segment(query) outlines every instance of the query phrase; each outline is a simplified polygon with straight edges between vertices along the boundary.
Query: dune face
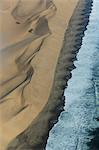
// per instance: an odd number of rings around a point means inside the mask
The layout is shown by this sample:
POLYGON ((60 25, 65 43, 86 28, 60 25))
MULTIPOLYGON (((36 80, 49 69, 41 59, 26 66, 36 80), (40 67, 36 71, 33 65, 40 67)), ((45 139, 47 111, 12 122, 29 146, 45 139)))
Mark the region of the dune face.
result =
MULTIPOLYGON (((33 66, 31 64, 32 59, 36 56, 42 45, 45 38, 49 35, 51 34, 48 23, 48 20, 46 16, 46 12, 43 11, 48 11, 49 8, 49 13, 51 12, 53 7, 55 8, 54 4, 51 1, 50 6, 48 2, 44 0, 45 1, 38 0, 34 2, 34 0, 26 1, 28 0, 21 0, 23 1, 18 1, 18 3, 16 3, 16 7, 11 11, 11 14, 15 21, 17 25, 16 28, 21 24, 21 28, 25 28, 25 26, 29 26, 26 31, 27 33, 21 38, 16 40, 16 42, 12 44, 5 47, 5 44, 3 49, 2 47, 0 51, 0 55, 2 62, 1 70, 0 85, 0 103, 6 102, 6 100, 8 100, 7 96, 9 96, 11 92, 12 92, 18 88, 19 88, 17 94, 19 93, 20 97, 20 108, 17 110, 24 108, 25 106, 25 99, 23 93, 25 86, 30 82, 34 72, 33 66), (33 24, 34 22, 34 27, 32 24, 33 24), (33 44, 33 46, 30 45, 33 44), (31 25, 32 25, 32 29, 31 26, 31 25)), ((8 36, 10 37, 7 38, 11 38, 11 42, 13 41, 13 37, 8 36)), ((11 115, 15 113, 14 110, 11 112, 11 115)), ((4 44, 5 42, 6 39, 3 39, 4 44)), ((2 30, 2 26, 1 28, 1 32, 3 35, 2 30)), ((8 28, 5 24, 5 28, 8 28)), ((6 20, 6 15, 5 18, 2 18, 6 20)), ((11 30, 10 32, 15 32, 11 30)), ((55 13, 53 10, 53 14, 55 13)), ((13 36, 17 36, 15 35, 13 34, 13 36)), ((4 118, 7 117, 6 115, 4 118)), ((13 25, 12 28, 13 30, 13 25)), ((9 99, 11 98, 10 96, 9 99)), ((3 112, 2 115, 3 117, 3 112)))
POLYGON ((1 50, 1 59, 6 59, 2 65, 2 69, 3 77, 2 75, 0 82, 1 80, 1 89, 0 98, 2 99, 6 96, 12 91, 19 86, 19 85, 28 80, 30 81, 31 77, 33 73, 33 69, 31 65, 30 64, 33 57, 35 57, 36 53, 39 51, 43 41, 45 37, 47 37, 50 33, 50 31, 48 25, 47 19, 45 17, 41 17, 43 18, 40 18, 34 31, 30 32, 30 33, 29 37, 6 48, 1 50), (30 48, 30 44, 34 41, 34 48, 30 48), (35 42, 38 38, 39 40, 38 44, 35 42), (12 67, 11 72, 8 68, 12 67), (42 29, 45 28, 46 30, 42 29))
POLYGON ((34 18, 38 18, 40 17, 40 13, 44 12, 45 11, 46 13, 46 9, 51 8, 49 7, 53 7, 53 2, 50 0, 36 0, 36 2, 33 2, 33 0, 28 1, 26 0, 20 0, 15 8, 13 9, 12 14, 13 17, 15 17, 13 18, 17 20, 17 22, 22 23, 28 23, 34 20, 36 19, 34 18))
POLYGON ((55 70, 56 66, 63 40, 65 30, 71 17, 78 0, 73 0, 69 1, 65 0, 63 2, 59 0, 8 0, 2 0, 2 4, 0 7, 0 20, 1 24, 0 31, 0 66, 0 145, 2 150, 5 150, 9 142, 26 129, 36 118, 41 111, 42 111, 48 100, 53 82, 55 70))
MULTIPOLYGON (((0 31, 1 36, 0 39, 0 89, 0 120, 1 132, 3 132, 3 126, 14 117, 16 116, 30 105, 28 101, 25 99, 24 94, 24 90, 27 85, 31 82, 32 77, 35 72, 35 70, 31 64, 31 62, 36 56, 40 50, 42 46, 44 41, 51 33, 50 28, 48 24, 48 19, 54 15, 56 11, 56 8, 53 2, 49 0, 35 0, 37 1, 32 0, 26 1, 28 0, 18 0, 20 1, 14 0, 3 0, 1 1, 0 2, 0 20, 1 24, 0 31)), ((1 135, 1 144, 3 139, 1 135)))

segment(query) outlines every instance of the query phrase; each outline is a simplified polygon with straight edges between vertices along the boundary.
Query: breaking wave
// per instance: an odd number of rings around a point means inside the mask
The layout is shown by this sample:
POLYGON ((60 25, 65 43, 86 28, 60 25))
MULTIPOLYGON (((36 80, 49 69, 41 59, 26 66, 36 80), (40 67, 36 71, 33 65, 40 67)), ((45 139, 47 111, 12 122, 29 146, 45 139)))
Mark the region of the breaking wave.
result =
POLYGON ((93 131, 94 129, 99 127, 99 125, 97 119, 95 119, 99 117, 99 59, 99 24, 98 26, 99 18, 99 12, 98 10, 99 2, 98 0, 94 0, 93 5, 93 9, 90 18, 89 24, 85 33, 85 37, 83 38, 82 47, 81 47, 77 57, 77 61, 74 63, 76 67, 76 69, 72 71, 72 77, 68 82, 68 86, 64 93, 65 97, 66 97, 64 110, 60 115, 58 123, 54 125, 53 129, 50 131, 49 138, 47 143, 46 150, 85 150, 89 149, 87 143, 90 142, 93 137, 92 135, 89 135, 89 131, 93 131))

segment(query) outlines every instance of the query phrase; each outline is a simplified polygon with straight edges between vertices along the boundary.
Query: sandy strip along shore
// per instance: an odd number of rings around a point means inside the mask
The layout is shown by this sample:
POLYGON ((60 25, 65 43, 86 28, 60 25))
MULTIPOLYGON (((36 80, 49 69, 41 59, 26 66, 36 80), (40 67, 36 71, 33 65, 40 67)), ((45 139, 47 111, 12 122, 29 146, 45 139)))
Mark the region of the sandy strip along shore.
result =
MULTIPOLYGON (((72 0, 68 1, 66 0, 62 1, 58 0, 42 0, 44 1, 38 0, 37 1, 31 0, 30 1, 24 0, 16 0, 11 2, 10 9, 6 10, 0 12, 3 17, 1 18, 2 24, 2 39, 1 46, 0 44, 2 56, 0 55, 2 62, 1 61, 3 75, 0 73, 1 77, 0 81, 2 81, 0 89, 1 102, 0 107, 0 145, 2 150, 6 149, 8 143, 14 139, 14 138, 25 130, 38 115, 43 109, 48 101, 52 86, 57 62, 61 49, 65 31, 68 25, 70 19, 77 4, 78 0, 72 0), (34 33, 40 37, 32 41, 29 37, 34 33), (42 32, 46 33, 45 32, 46 26, 48 30, 49 29, 47 33, 51 32, 49 36, 45 34, 42 37, 42 32), (22 39, 27 38, 26 43, 22 42, 22 39), (54 17, 53 12, 57 11, 54 17), (36 56, 33 52, 37 51, 36 56), (17 7, 17 2, 19 3, 19 7, 17 7), (46 24, 41 25, 43 24, 45 19, 46 24), (14 4, 14 10, 12 9, 14 4), (16 43, 18 45, 12 45, 16 43), (42 21, 42 20, 43 18, 46 18, 42 21), (30 41, 27 43, 28 39, 30 41), (32 5, 34 8, 33 10, 32 5)), ((4 0, 7 2, 9 0, 4 0)))
POLYGON ((66 31, 62 48, 59 56, 55 73, 53 85, 51 91, 50 98, 49 96, 48 101, 43 110, 34 120, 28 128, 22 133, 15 138, 8 146, 7 150, 23 150, 27 149, 32 150, 44 150, 45 148, 49 132, 49 131, 57 121, 58 119, 58 117, 63 110, 64 102, 64 95, 63 97, 64 90, 67 85, 67 81, 71 78, 71 71, 76 67, 73 65, 73 61, 76 60, 76 55, 80 48, 82 43, 82 39, 84 35, 84 32, 89 21, 89 16, 91 11, 92 1, 93 0, 79 0, 78 4, 75 10, 69 23, 68 28, 66 31))

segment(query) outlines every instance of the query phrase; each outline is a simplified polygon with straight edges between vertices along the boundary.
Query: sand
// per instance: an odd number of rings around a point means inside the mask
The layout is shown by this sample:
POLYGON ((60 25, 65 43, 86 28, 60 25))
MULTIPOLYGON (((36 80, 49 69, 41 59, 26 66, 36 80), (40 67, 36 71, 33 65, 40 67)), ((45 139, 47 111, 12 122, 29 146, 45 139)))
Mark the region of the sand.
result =
POLYGON ((76 7, 70 20, 64 36, 64 40, 62 46, 58 59, 55 71, 53 83, 48 101, 45 106, 42 110, 23 133, 19 134, 15 139, 10 142, 7 148, 7 150, 16 149, 20 150, 24 149, 35 150, 42 150, 46 149, 46 146, 47 140, 49 136, 49 132, 54 125, 58 120, 60 113, 64 110, 64 106, 66 102, 64 95, 64 90, 67 86, 68 85, 68 81, 72 76, 71 70, 75 69, 74 62, 77 58, 77 54, 80 49, 82 42, 83 36, 85 35, 84 33, 87 28, 87 26, 89 22, 89 17, 91 12, 92 6, 92 0, 79 0, 76 7))
MULTIPOLYGON (((33 29, 34 30, 36 35, 31 35, 31 39, 30 37, 28 42, 30 42, 31 43, 25 45, 26 46, 28 45, 30 49, 32 48, 36 50, 38 50, 37 49, 39 45, 39 51, 36 56, 32 60, 28 69, 30 70, 29 80, 23 84, 19 86, 18 85, 24 81, 26 81, 25 80, 27 76, 27 67, 23 74, 23 70, 21 70, 21 74, 19 73, 13 82, 11 81, 10 86, 6 85, 7 86, 2 86, 2 95, 1 100, 2 98, 2 102, 0 105, 0 113, 1 117, 0 124, 0 150, 5 150, 9 142, 10 142, 18 135, 24 131, 39 114, 43 109, 46 104, 47 104, 52 87, 54 79, 55 71, 58 59, 62 45, 64 37, 64 34, 67 27, 70 19, 77 4, 78 0, 69 0, 71 1, 66 0, 62 1, 58 0, 54 0, 54 3, 57 9, 57 12, 54 7, 55 14, 50 14, 50 10, 48 10, 45 6, 45 4, 40 8, 42 12, 40 17, 43 17, 45 14, 47 19, 43 19, 44 24, 48 20, 48 27, 46 24, 46 33, 42 26, 40 26, 40 22, 37 26, 38 16, 38 15, 33 18, 34 19, 36 23, 30 25, 33 29), (39 32, 38 28, 42 28, 43 33, 39 32), (32 72, 31 73, 31 68, 33 68, 32 72), (32 73, 32 79, 30 76, 32 73), (21 99, 21 96, 23 96, 23 99, 21 99), (30 41, 34 41, 33 43, 30 41), (43 43, 42 45, 42 41, 43 39, 43 43), (8 93, 5 91, 9 91, 8 93), (24 93, 23 91, 24 88, 24 93)), ((13 64, 11 67, 9 61, 16 57, 16 55, 13 50, 10 49, 9 46, 16 42, 26 38, 30 35, 26 32, 29 27, 25 25, 25 28, 21 27, 20 29, 15 30, 15 33, 9 33, 11 38, 7 37, 6 36, 6 31, 7 33, 6 29, 11 30, 11 28, 12 24, 8 20, 12 19, 10 18, 8 13, 7 20, 8 23, 6 28, 6 21, 3 25, 4 30, 2 35, 3 37, 1 48, 4 49, 6 46, 8 50, 9 49, 7 56, 10 50, 13 55, 14 56, 7 60, 6 64, 9 64, 10 70, 10 74, 6 74, 9 72, 6 69, 3 71, 3 67, 1 65, 1 70, 2 72, 6 73, 1 76, 1 81, 3 81, 4 82, 7 77, 17 73, 17 67, 13 64), (4 48, 3 45, 5 46, 4 48)), ((21 50, 17 55, 21 55, 24 50, 22 46, 24 45, 18 45, 17 47, 21 50)), ((14 12, 13 11, 13 15, 20 23, 20 19, 16 17, 14 12)), ((25 57, 22 57, 22 63, 23 61, 27 62, 25 58, 25 57)), ((31 51, 30 54, 24 55, 28 57, 29 57, 30 61, 31 51)), ((22 23, 24 24, 24 19, 21 19, 22 23)), ((2 61, 2 57, 3 53, 1 56, 2 61)), ((3 24, 3 19, 2 22, 3 24)), ((5 52, 4 55, 5 57, 5 52)))

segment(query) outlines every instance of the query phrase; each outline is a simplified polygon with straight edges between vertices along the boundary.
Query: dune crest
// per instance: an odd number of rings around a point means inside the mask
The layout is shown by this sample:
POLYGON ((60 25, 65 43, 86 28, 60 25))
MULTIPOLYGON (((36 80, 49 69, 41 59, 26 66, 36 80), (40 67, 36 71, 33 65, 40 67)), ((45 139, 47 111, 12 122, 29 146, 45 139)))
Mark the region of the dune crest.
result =
POLYGON ((63 40, 64 34, 66 28, 78 1, 79 0, 72 0, 69 2, 66 0, 62 1, 58 0, 54 0, 54 2, 51 0, 36 0, 38 1, 30 0, 32 1, 20 0, 21 1, 13 0, 11 7, 7 13, 0 13, 2 23, 2 27, 0 32, 2 33, 0 56, 1 63, 0 70, 1 74, 0 75, 0 98, 1 96, 0 105, 0 136, 1 134, 0 141, 0 145, 2 148, 2 150, 6 150, 5 149, 10 141, 25 130, 38 115, 43 109, 48 100, 53 82, 55 70, 57 62, 60 52, 63 40), (50 20, 48 19, 53 18, 50 20))
MULTIPOLYGON (((1 44, 0 55, 1 66, 0 67, 0 124, 1 128, 0 129, 2 134, 0 135, 3 135, 3 131, 4 125, 14 117, 15 117, 30 105, 30 102, 27 101, 24 96, 24 90, 25 88, 31 81, 32 76, 35 74, 35 69, 33 68, 33 64, 31 64, 32 61, 36 56, 40 50, 42 46, 44 41, 51 33, 48 23, 49 18, 53 16, 56 12, 56 8, 52 1, 43 0, 38 0, 34 2, 34 0, 26 1, 28 0, 21 0, 17 2, 18 1, 13 1, 9 0, 9 3, 6 3, 6 1, 2 1, 2 5, 0 8, 2 10, 7 10, 7 13, 0 12, 0 19, 2 22, 0 30, 2 36, 1 37, 1 44), (21 30, 21 28, 24 28, 24 32, 19 34, 20 36, 14 40, 14 38, 21 30), (7 20, 9 16, 9 21, 12 21, 12 25, 11 23, 7 25, 7 20), (9 33, 8 35, 6 34, 9 33)), ((1 141, 0 147, 6 139, 8 137, 4 137, 8 135, 4 135, 3 137, 0 137, 1 141)))
MULTIPOLYGON (((44 0, 44 1, 39 0, 39 1, 35 3, 32 1, 27 1, 20 0, 16 6, 12 11, 12 15, 16 21, 16 22, 20 22, 20 24, 30 24, 28 23, 30 17, 32 22, 35 21, 35 27, 28 30, 28 36, 23 37, 23 39, 3 49, 2 48, 0 53, 2 61, 4 60, 4 62, 2 62, 1 76, 0 83, 0 101, 1 105, 7 101, 5 100, 9 101, 11 97, 10 94, 13 91, 18 89, 17 95, 19 93, 20 96, 20 105, 17 111, 18 112, 27 106, 27 104, 25 104, 24 91, 24 89, 29 82, 30 82, 33 75, 35 71, 33 68, 33 66, 31 64, 32 59, 36 56, 40 49, 43 43, 44 39, 50 35, 51 33, 48 23, 48 18, 45 16, 48 15, 48 11, 52 13, 52 7, 56 7, 55 6, 51 1, 50 6, 48 2, 44 0), (36 14, 36 17, 33 21, 31 17, 34 17, 36 14), (35 15, 35 8, 38 11, 35 15), (32 42, 33 46, 31 48, 31 44, 32 42), (33 6, 33 4, 37 4, 35 5, 33 6), (17 15, 17 11, 19 12, 17 15), (19 19, 18 17, 19 14, 19 19), (11 71, 10 69, 11 66, 11 71), (43 12, 43 16, 42 14, 43 12), (24 23, 23 22, 24 19, 24 23)), ((10 118, 11 118, 12 114, 14 114, 16 113, 16 109, 15 108, 15 112, 13 108, 13 110, 4 115, 3 116, 4 113, 2 111, 2 116, 3 120, 10 118)))

